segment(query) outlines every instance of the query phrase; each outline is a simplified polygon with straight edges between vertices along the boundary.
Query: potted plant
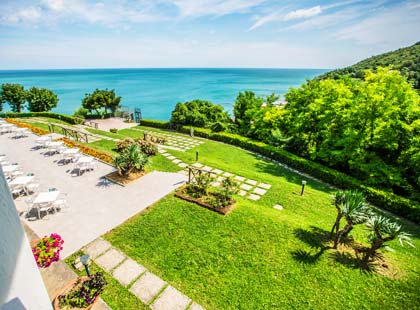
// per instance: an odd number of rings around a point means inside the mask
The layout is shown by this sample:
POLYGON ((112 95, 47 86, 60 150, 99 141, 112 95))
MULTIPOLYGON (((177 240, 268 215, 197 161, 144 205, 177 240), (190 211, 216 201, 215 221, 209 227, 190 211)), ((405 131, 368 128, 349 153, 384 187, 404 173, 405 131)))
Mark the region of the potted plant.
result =
POLYGON ((90 309, 97 301, 107 283, 103 273, 98 272, 88 277, 79 277, 69 282, 63 289, 60 293, 54 300, 54 310, 75 309, 90 309))
POLYGON ((36 261, 38 267, 42 268, 46 268, 50 266, 53 262, 58 261, 60 257, 59 253, 63 248, 62 246, 64 242, 60 235, 54 233, 49 236, 45 236, 44 238, 32 241, 32 251, 36 261))

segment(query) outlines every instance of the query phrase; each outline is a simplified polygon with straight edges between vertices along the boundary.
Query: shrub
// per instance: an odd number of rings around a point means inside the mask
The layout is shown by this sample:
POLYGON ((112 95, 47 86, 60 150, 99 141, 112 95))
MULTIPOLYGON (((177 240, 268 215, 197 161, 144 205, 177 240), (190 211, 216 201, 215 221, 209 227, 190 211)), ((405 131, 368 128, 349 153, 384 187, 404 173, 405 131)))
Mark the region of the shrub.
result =
POLYGON ((187 193, 193 197, 195 198, 199 198, 208 194, 208 190, 210 186, 210 184, 213 180, 213 178, 210 173, 205 172, 195 177, 193 181, 187 184, 187 193))
POLYGON ((14 118, 35 117, 47 117, 61 120, 68 123, 73 125, 81 123, 80 119, 75 118, 67 115, 49 112, 29 112, 17 113, 11 112, 7 112, 5 113, 0 113, 0 118, 14 118))
POLYGON ((141 121, 141 125, 144 126, 152 127, 157 128, 166 129, 170 128, 170 124, 169 122, 154 120, 142 119, 141 121))
POLYGON ((131 138, 125 138, 125 139, 118 142, 117 145, 117 152, 120 153, 121 153, 130 146, 136 144, 136 142, 131 138))
POLYGON ((112 128, 108 130, 112 133, 117 133, 118 131, 118 129, 116 128, 112 128))
POLYGON ((215 196, 215 200, 213 203, 214 206, 220 208, 225 207, 232 203, 233 199, 233 195, 237 193, 238 191, 238 183, 234 181, 231 177, 226 177, 228 178, 223 179, 221 183, 221 187, 218 191, 215 196))
POLYGON ((117 156, 114 160, 115 165, 118 170, 118 174, 124 177, 129 177, 131 173, 136 172, 140 172, 144 170, 144 168, 148 161, 148 156, 140 150, 140 149, 137 145, 133 144, 127 148, 122 151, 121 155, 117 156))
POLYGON ((152 156, 157 155, 158 151, 158 148, 156 144, 149 140, 144 140, 140 139, 136 142, 139 147, 140 147, 141 151, 149 156, 152 156))

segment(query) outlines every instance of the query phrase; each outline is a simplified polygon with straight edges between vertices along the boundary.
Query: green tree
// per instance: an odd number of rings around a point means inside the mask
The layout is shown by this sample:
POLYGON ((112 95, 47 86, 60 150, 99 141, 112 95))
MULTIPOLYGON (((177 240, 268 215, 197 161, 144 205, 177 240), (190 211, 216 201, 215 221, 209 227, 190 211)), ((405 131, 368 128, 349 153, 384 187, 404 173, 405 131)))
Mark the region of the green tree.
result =
POLYGON ((362 260, 366 266, 376 258, 380 258, 382 257, 377 251, 382 248, 390 249, 387 243, 397 238, 402 246, 405 242, 406 243, 411 246, 414 246, 411 242, 411 235, 403 231, 401 225, 391 221, 385 217, 376 215, 369 218, 366 224, 367 227, 370 231, 368 238, 370 244, 370 248, 367 248, 364 252, 362 260))
POLYGON ((261 108, 264 102, 264 99, 256 96, 254 92, 250 91, 247 91, 239 93, 234 104, 233 109, 235 119, 235 123, 237 124, 239 132, 246 135, 249 135, 249 130, 252 124, 255 115, 261 108))
POLYGON ((331 231, 331 234, 334 234, 334 244, 333 248, 336 249, 337 247, 345 237, 347 237, 355 225, 363 223, 367 220, 370 214, 370 210, 367 206, 364 195, 360 192, 356 191, 352 191, 340 191, 336 193, 333 197, 333 203, 337 210, 337 214, 336 219, 331 231), (343 217, 346 221, 345 226, 340 230, 340 224, 343 217))
POLYGON ((106 115, 109 109, 113 115, 120 106, 121 97, 116 95, 114 90, 110 90, 106 89, 104 90, 96 89, 92 94, 86 94, 82 101, 82 107, 86 109, 90 112, 94 111, 100 115, 103 108, 106 115))
POLYGON ((59 100, 57 95, 49 89, 33 87, 28 91, 26 93, 26 98, 28 102, 28 109, 33 112, 42 112, 49 111, 57 106, 59 100))
POLYGON ((213 126, 214 129, 219 131, 226 128, 229 128, 229 124, 231 124, 231 120, 228 114, 221 105, 210 103, 212 102, 201 100, 194 100, 188 102, 176 104, 175 108, 172 112, 171 117, 171 123, 177 125, 187 125, 192 126, 209 128, 213 126))
POLYGON ((415 169, 417 162, 407 160, 408 154, 412 155, 419 151, 415 136, 418 129, 416 122, 419 118, 419 96, 409 83, 397 71, 387 68, 377 68, 376 73, 369 70, 365 72, 364 81, 343 76, 336 80, 316 80, 308 81, 299 88, 290 90, 286 95, 287 103, 281 125, 284 136, 291 138, 286 147, 293 152, 354 176, 368 184, 394 190, 397 194, 411 195, 413 183, 419 176, 419 171, 415 169))
POLYGON ((26 99, 26 92, 23 86, 19 84, 13 84, 5 83, 7 84, 2 84, 0 95, 0 100, 1 102, 5 102, 9 104, 13 112, 18 112, 20 113, 24 107, 24 106, 26 99))

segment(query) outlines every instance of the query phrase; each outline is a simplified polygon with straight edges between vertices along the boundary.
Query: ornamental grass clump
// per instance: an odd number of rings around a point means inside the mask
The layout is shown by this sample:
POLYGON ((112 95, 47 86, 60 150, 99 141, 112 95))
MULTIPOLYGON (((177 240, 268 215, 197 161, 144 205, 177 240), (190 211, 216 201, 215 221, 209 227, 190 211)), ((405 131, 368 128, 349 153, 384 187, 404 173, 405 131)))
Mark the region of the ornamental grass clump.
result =
POLYGON ((132 172, 133 173, 140 172, 144 170, 144 168, 148 161, 148 156, 140 150, 140 148, 136 145, 130 145, 129 147, 123 150, 121 154, 114 159, 114 163, 118 171, 118 175, 128 178, 132 172))
POLYGON ((64 242, 60 235, 53 233, 48 237, 46 236, 39 241, 32 249, 33 254, 37 263, 38 267, 42 268, 46 268, 50 266, 53 262, 58 261, 60 258, 59 252, 64 248, 62 246, 64 242))
POLYGON ((79 279, 71 290, 67 293, 65 295, 59 296, 59 304, 60 308, 68 309, 69 307, 74 308, 85 308, 95 302, 99 295, 103 292, 104 288, 107 284, 107 282, 102 272, 98 272, 92 275, 86 280, 82 278, 79 279))

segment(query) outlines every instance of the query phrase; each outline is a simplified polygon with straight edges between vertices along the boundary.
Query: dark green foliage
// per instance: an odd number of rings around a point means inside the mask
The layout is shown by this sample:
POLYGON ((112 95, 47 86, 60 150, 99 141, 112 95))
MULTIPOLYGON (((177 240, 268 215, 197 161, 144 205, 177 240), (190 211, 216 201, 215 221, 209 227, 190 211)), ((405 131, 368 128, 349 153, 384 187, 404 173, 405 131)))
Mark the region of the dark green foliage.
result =
POLYGON ((368 58, 348 67, 341 69, 331 71, 320 76, 319 78, 322 79, 330 78, 337 79, 344 75, 349 75, 356 78, 362 79, 364 76, 364 70, 371 69, 376 70, 376 68, 380 66, 384 67, 391 66, 395 69, 399 70, 403 76, 407 77, 408 81, 417 89, 420 89, 420 42, 419 42, 409 47, 403 48, 368 58))
POLYGON ((120 106, 121 97, 117 96, 116 95, 114 90, 110 90, 106 89, 104 90, 96 89, 92 94, 86 94, 82 101, 82 107, 86 109, 90 112, 95 111, 97 115, 108 114, 109 109, 113 115, 120 106))
POLYGON ((7 112, 5 113, 0 113, 0 118, 15 118, 36 117, 47 117, 61 120, 68 123, 73 125, 81 123, 79 122, 81 121, 71 116, 56 113, 48 112, 29 112, 17 113, 11 112, 7 112))
POLYGON ((166 129, 170 128, 170 122, 161 121, 155 120, 142 119, 141 121, 141 125, 143 126, 147 126, 157 128, 166 129))
POLYGON ((136 172, 140 172, 144 170, 144 168, 148 162, 148 156, 140 150, 140 148, 135 144, 130 144, 127 148, 123 149, 119 156, 114 158, 114 164, 118 170, 118 174, 125 177, 129 177, 131 173, 136 172))
POLYGON ((204 172, 195 177, 195 179, 191 182, 187 184, 187 193, 191 196, 195 198, 199 198, 204 196, 208 194, 208 189, 209 191, 210 184, 213 180, 213 178, 210 173, 206 173, 204 172))
POLYGON ((228 114, 221 105, 214 104, 208 101, 200 100, 194 100, 188 102, 176 104, 174 111, 172 111, 171 119, 171 123, 176 126, 188 125, 200 127, 205 128, 209 128, 215 123, 227 124, 232 123, 228 114))
POLYGON ((238 183, 234 181, 232 177, 227 177, 222 180, 220 190, 219 188, 215 196, 215 200, 212 204, 216 207, 221 207, 219 208, 225 207, 232 203, 233 199, 233 195, 237 193, 238 191, 238 183))
POLYGON ((254 119, 254 115, 257 111, 261 109, 263 102, 264 104, 264 99, 255 95, 252 91, 245 91, 244 93, 240 92, 237 97, 233 108, 235 119, 235 123, 237 124, 239 132, 246 135, 248 134, 251 123, 254 119))
POLYGON ((13 112, 21 112, 24 107, 24 104, 26 100, 26 92, 23 86, 19 84, 13 84, 5 83, 7 84, 2 84, 0 92, 0 102, 3 103, 8 103, 10 106, 13 112))
POLYGON ((57 95, 49 89, 43 88, 32 87, 29 91, 26 92, 26 98, 28 102, 28 109, 32 112, 45 112, 49 111, 57 106, 59 100, 57 95))

